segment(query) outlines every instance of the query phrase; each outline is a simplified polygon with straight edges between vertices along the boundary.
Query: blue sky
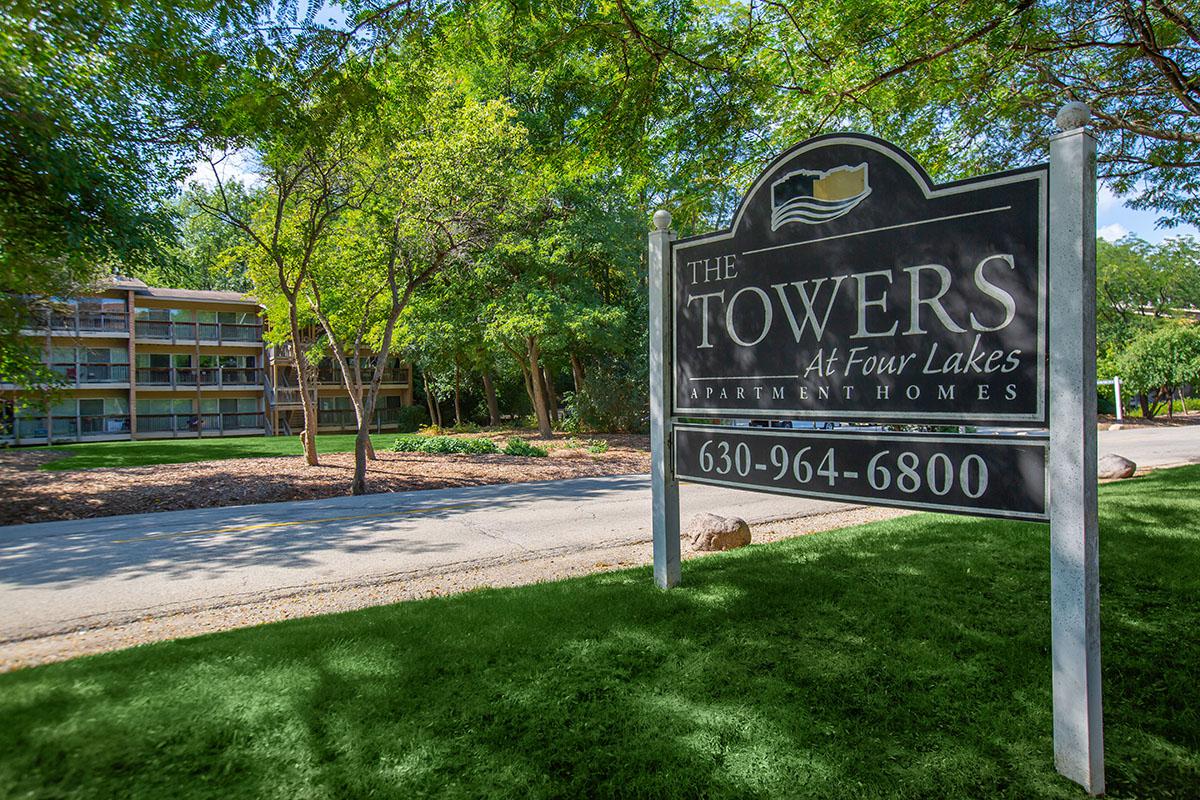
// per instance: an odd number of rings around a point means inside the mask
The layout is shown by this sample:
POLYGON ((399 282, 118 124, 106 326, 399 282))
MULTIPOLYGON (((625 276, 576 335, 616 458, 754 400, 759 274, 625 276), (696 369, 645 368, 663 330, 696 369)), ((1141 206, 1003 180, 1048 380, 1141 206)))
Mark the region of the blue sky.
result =
POLYGON ((1132 233, 1151 243, 1159 243, 1165 238, 1183 235, 1200 236, 1200 232, 1194 226, 1186 225, 1173 229, 1156 229, 1157 214, 1155 212, 1130 209, 1115 195, 1105 187, 1101 187, 1098 194, 1097 211, 1097 230, 1099 236, 1110 241, 1115 241, 1128 233, 1132 233))

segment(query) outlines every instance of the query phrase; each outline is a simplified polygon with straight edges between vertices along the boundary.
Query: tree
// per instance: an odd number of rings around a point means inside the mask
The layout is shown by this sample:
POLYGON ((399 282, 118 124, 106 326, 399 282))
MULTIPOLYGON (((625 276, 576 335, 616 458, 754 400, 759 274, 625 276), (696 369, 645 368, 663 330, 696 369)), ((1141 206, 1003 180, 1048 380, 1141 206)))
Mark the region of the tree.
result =
POLYGON ((55 298, 82 294, 94 288, 114 266, 144 263, 169 234, 170 220, 161 207, 194 160, 197 143, 218 124, 218 110, 236 94, 244 48, 267 3, 226 3, 221 0, 183 0, 164 13, 159 3, 142 0, 90 0, 74 3, 47 3, 7 0, 0 5, 0 209, 0 352, 0 380, 35 391, 47 385, 36 354, 20 332, 37 309, 55 298))
MULTIPOLYGON (((314 466, 319 463, 316 447, 317 417, 313 371, 307 350, 315 343, 306 341, 303 333, 312 318, 303 295, 318 249, 328 236, 330 225, 341 213, 361 200, 361 188, 354 185, 347 156, 336 151, 328 141, 303 147, 298 153, 284 147, 263 155, 261 165, 264 190, 251 216, 242 216, 225 189, 217 169, 212 168, 217 187, 213 201, 197 201, 205 211, 244 234, 245 240, 237 250, 248 265, 258 299, 263 303, 273 331, 282 332, 292 344, 305 423, 302 439, 307 463, 314 466)), ((272 338, 279 339, 279 333, 271 333, 272 338)))
MULTIPOLYGON (((652 57, 654 79, 686 90, 699 81, 709 82, 717 108, 710 108, 690 136, 731 143, 746 135, 737 129, 721 134, 730 119, 743 119, 749 113, 764 116, 768 155, 799 139, 837 129, 862 129, 903 144, 940 179, 1043 160, 1056 110, 1068 99, 1080 99, 1092 107, 1100 143, 1100 175, 1120 194, 1133 192, 1133 206, 1159 210, 1164 225, 1200 221, 1200 20, 1194 4, 1139 0, 984 0, 968 3, 916 0, 888 3, 858 0, 829 4, 782 0, 746 4, 715 0, 682 7, 638 0, 617 0, 612 15, 571 15, 569 4, 555 4, 556 11, 578 26, 608 32, 612 52, 642 51, 652 57), (624 23, 624 35, 613 33, 612 16, 624 23)), ((628 70, 630 91, 644 91, 639 76, 628 70)))
MULTIPOLYGON (((149 264, 133 266, 129 273, 151 285, 197 290, 248 292, 252 287, 245 259, 241 256, 246 242, 245 233, 239 228, 228 224, 205 210, 223 204, 219 189, 193 181, 180 196, 169 203, 168 208, 174 220, 173 236, 161 246, 160 250, 149 264)), ((225 182, 221 188, 230 206, 230 213, 240 219, 249 219, 257 200, 255 191, 235 180, 225 182)))
POLYGON ((370 428, 381 383, 390 359, 397 321, 416 293, 442 271, 470 258, 494 237, 526 155, 524 130, 514 122, 514 112, 502 101, 477 102, 451 89, 436 91, 426 99, 420 115, 373 130, 378 155, 362 157, 355 170, 357 204, 332 223, 327 239, 321 243, 301 286, 304 299, 324 331, 356 415, 357 429, 353 494, 366 493, 366 463, 370 454, 370 428), (370 364, 371 379, 364 381, 363 362, 370 364))
POLYGON ((1149 419, 1159 412, 1163 403, 1167 404, 1168 416, 1173 416, 1173 401, 1176 390, 1187 384, 1200 384, 1200 324, 1175 321, 1139 334, 1122 353, 1118 361, 1122 381, 1139 393, 1143 416, 1149 419))

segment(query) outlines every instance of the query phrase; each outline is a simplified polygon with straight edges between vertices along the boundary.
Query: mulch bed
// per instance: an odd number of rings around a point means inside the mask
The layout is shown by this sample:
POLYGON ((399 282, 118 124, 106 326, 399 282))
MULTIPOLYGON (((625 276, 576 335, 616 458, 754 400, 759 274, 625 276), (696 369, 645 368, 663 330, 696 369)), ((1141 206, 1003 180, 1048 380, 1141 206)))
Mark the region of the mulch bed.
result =
MULTIPOLYGON (((322 455, 320 467, 308 467, 301 456, 241 459, 150 466, 45 472, 38 467, 65 454, 40 449, 0 452, 0 525, 187 509, 346 496, 353 472, 353 453, 322 455)), ((378 452, 379 460, 368 464, 368 488, 372 493, 392 492, 649 472, 648 440, 646 436, 592 436, 607 440, 611 448, 601 455, 555 445, 545 459, 496 455, 476 456, 378 452)))

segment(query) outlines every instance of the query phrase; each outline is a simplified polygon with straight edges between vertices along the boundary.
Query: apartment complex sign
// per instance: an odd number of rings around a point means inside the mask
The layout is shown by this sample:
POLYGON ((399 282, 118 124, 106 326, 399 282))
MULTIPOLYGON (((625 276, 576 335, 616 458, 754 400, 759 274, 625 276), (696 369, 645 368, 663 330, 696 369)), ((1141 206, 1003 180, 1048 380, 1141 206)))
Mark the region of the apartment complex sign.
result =
POLYGON ((673 381, 672 411, 675 416, 732 417, 794 417, 864 421, 1045 425, 1047 421, 1047 168, 1043 166, 937 186, 909 156, 886 142, 860 135, 837 135, 808 141, 785 154, 762 175, 744 199, 729 230, 675 242, 671 248, 673 381))
POLYGON ((657 211, 649 237, 651 498, 655 582, 665 589, 681 582, 679 479, 771 493, 1048 522, 1054 750, 1057 770, 1097 795, 1105 791, 1099 633, 1095 303, 1096 141, 1087 129, 1090 111, 1074 101, 1059 110, 1047 165, 938 185, 904 152, 875 138, 841 133, 798 144, 770 165, 745 196, 729 230, 676 241, 667 210, 657 211), (879 423, 862 427, 789 429, 728 424, 729 420, 768 418, 879 423), (1044 433, 894 431, 882 427, 906 423, 1042 428, 1044 433))

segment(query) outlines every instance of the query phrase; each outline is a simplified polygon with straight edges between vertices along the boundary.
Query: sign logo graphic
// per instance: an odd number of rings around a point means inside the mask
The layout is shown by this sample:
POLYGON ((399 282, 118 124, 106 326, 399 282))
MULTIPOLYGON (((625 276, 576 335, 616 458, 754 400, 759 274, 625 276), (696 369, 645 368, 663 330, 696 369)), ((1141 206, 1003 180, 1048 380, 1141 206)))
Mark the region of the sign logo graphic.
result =
POLYGON ((797 222, 813 225, 834 220, 849 212, 871 193, 868 177, 868 167, 865 162, 855 166, 843 165, 825 171, 801 169, 787 174, 771 185, 772 209, 771 228, 775 230, 788 223, 797 222))

